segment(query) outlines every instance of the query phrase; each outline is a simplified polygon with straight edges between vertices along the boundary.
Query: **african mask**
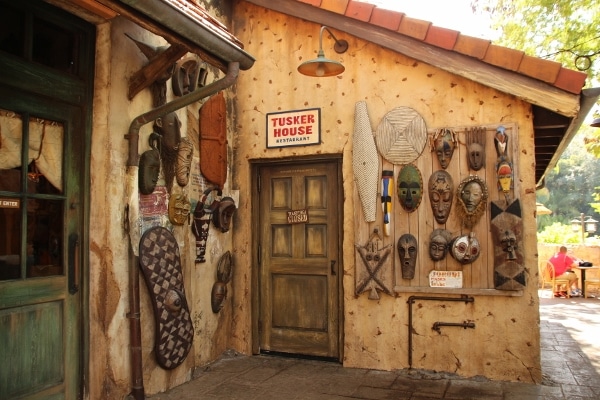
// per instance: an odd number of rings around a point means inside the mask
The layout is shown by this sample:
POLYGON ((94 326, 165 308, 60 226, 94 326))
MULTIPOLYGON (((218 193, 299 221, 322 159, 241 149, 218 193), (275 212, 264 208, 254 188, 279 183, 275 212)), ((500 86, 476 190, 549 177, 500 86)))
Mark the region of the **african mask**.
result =
POLYGON ((498 164, 497 168, 498 188, 506 195, 508 194, 513 186, 513 174, 512 163, 508 162, 506 159, 502 159, 498 164))
POLYGON ((485 164, 485 158, 486 134, 485 128, 473 128, 468 130, 466 134, 467 146, 467 155, 468 163, 470 168, 476 171, 480 170, 485 164))
POLYGON ((471 263, 475 261, 479 257, 480 251, 480 245, 478 241, 475 237, 472 231, 468 236, 464 235, 457 237, 452 241, 451 246, 451 253, 454 258, 463 265, 471 263))
POLYGON ((217 313, 223 308, 224 304, 227 294, 227 287, 225 283, 221 282, 214 282, 211 292, 211 308, 213 313, 217 313))
POLYGON ((416 238, 410 234, 403 234, 399 239, 397 243, 398 254, 400 259, 401 264, 402 276, 403 279, 413 279, 415 274, 416 263, 418 246, 416 238))
POLYGON ((514 232, 510 230, 506 230, 501 237, 500 241, 502 246, 502 250, 507 253, 505 258, 508 260, 517 260, 516 251, 516 247, 517 241, 516 236, 514 232))
POLYGON ((494 143, 498 158, 499 157, 506 156, 508 143, 509 138, 506 132, 506 128, 504 126, 500 126, 496 129, 496 133, 494 139, 494 143))
POLYGON ((187 185, 189 180, 189 176, 191 169, 191 165, 193 153, 193 145, 190 139, 183 137, 179 144, 177 156, 176 176, 176 180, 179 186, 183 187, 187 185))
POLYGON ((172 112, 156 119, 154 125, 154 130, 160 134, 162 139, 162 147, 172 150, 176 150, 178 146, 181 139, 181 123, 176 113, 172 112))
POLYGON ((435 220, 440 224, 445 224, 449 216, 454 194, 454 186, 453 181, 449 173, 443 170, 438 170, 433 173, 430 178, 428 184, 428 191, 430 202, 435 220))
POLYGON ((213 212, 213 222, 215 226, 221 230, 221 232, 226 232, 229 230, 231 219, 236 210, 235 201, 230 197, 223 197, 219 203, 218 209, 213 212))
POLYGON ((442 229, 435 229, 430 236, 430 241, 429 250, 430 258, 434 261, 439 261, 445 258, 447 254, 449 245, 451 241, 451 234, 449 231, 442 229))
POLYGON ((460 219, 465 227, 470 228, 476 224, 485 211, 487 203, 488 194, 488 190, 485 182, 476 176, 469 176, 461 182, 457 190, 458 203, 457 212, 460 219))
POLYGON ((180 133, 181 124, 175 112, 171 112, 155 120, 154 127, 155 131, 161 135, 161 147, 160 152, 163 165, 163 169, 166 187, 170 194, 175 174, 179 144, 181 140, 181 131, 180 133))
POLYGON ((430 139, 430 143, 431 151, 435 153, 440 163, 441 169, 446 169, 451 161, 453 153, 457 143, 456 135, 454 131, 444 128, 435 132, 430 139))
POLYGON ((202 68, 197 56, 185 56, 176 63, 174 73, 173 71, 172 85, 173 93, 177 96, 182 96, 195 91, 199 84, 203 86, 206 76, 206 69, 202 68))
POLYGON ((172 224, 177 225, 183 225, 188 219, 191 209, 191 205, 189 200, 185 194, 172 194, 169 200, 168 211, 169 219, 172 224))
POLYGON ((423 188, 421 173, 414 165, 408 164, 401 169, 398 176, 398 194, 399 200, 404 210, 410 213, 416 210, 421 201, 423 188))
POLYGON ((141 194, 148 195, 153 192, 157 184, 160 170, 160 154, 158 148, 158 141, 160 140, 160 136, 156 133, 152 133, 149 139, 151 150, 145 151, 140 157, 138 173, 138 180, 139 190, 141 194))

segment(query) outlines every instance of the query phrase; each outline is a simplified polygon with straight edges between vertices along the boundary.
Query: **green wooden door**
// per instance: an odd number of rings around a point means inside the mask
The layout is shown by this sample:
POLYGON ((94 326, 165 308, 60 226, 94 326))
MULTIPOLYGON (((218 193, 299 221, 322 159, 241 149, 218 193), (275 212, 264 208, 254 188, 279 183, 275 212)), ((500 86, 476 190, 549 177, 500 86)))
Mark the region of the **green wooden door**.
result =
POLYGON ((86 264, 85 251, 87 240, 85 232, 87 168, 85 158, 88 153, 94 31, 92 26, 44 3, 31 1, 21 5, 2 0, 0 6, 0 78, 0 366, 0 399, 24 398, 31 399, 81 399, 83 344, 83 274, 86 264))

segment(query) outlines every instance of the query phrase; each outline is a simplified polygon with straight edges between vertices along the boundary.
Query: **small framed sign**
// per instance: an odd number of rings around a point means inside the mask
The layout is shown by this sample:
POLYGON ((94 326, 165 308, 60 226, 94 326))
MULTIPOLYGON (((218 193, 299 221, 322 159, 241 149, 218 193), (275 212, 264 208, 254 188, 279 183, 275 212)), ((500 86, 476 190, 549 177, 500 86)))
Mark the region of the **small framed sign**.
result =
POLYGON ((463 275, 462 271, 444 271, 432 270, 429 275, 429 279, 430 287, 451 288, 462 288, 463 282, 463 275))
POLYGON ((320 144, 320 108, 309 109, 271 113, 267 113, 266 120, 267 148, 272 148, 292 146, 302 146, 320 144))
POLYGON ((0 208, 6 208, 19 209, 20 207, 20 199, 14 198, 0 198, 0 208))

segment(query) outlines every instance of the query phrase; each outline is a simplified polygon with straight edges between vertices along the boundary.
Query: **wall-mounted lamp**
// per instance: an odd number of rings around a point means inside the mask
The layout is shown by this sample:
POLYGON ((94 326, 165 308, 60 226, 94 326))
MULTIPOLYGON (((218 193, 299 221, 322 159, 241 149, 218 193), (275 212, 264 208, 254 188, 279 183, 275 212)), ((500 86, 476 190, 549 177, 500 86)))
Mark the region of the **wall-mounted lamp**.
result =
POLYGON ((327 30, 331 36, 335 41, 334 50, 339 54, 344 53, 348 48, 348 42, 345 40, 338 40, 329 29, 327 26, 322 26, 320 30, 319 43, 319 50, 317 58, 312 60, 306 61, 299 65, 298 70, 301 74, 316 77, 322 77, 335 76, 341 74, 346 68, 339 62, 325 58, 322 45, 323 30, 327 30))
POLYGON ((585 232, 592 233, 597 230, 597 225, 598 221, 594 220, 591 216, 587 216, 581 213, 579 219, 576 218, 571 221, 571 227, 574 232, 581 231, 581 238, 582 244, 585 244, 585 232))

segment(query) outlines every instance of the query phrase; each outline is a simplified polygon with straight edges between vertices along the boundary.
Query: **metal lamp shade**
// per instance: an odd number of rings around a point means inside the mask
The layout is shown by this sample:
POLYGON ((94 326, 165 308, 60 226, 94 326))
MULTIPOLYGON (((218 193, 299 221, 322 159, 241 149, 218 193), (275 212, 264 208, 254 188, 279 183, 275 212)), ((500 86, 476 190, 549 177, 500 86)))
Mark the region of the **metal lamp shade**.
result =
POLYGON ((324 52, 320 50, 316 59, 306 61, 299 65, 297 69, 301 74, 309 76, 318 77, 324 77, 335 76, 340 74, 344 72, 345 68, 341 63, 333 60, 328 59, 324 56, 324 52))

